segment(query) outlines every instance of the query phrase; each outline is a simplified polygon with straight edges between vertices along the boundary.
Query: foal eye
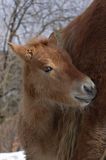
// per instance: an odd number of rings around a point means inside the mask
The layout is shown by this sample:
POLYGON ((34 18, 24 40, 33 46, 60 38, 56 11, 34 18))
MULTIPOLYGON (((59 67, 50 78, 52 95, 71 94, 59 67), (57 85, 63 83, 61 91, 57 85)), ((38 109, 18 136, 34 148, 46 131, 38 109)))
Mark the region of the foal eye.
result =
POLYGON ((49 72, 53 70, 53 68, 49 66, 45 66, 47 67, 44 67, 44 70, 45 72, 49 72))

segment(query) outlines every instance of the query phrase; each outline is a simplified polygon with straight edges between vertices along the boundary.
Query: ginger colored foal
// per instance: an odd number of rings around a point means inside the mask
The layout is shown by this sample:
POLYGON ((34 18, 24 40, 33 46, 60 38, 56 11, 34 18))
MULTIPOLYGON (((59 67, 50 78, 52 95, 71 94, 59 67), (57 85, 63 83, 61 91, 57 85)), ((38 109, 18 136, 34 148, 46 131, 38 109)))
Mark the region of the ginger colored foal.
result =
MULTIPOLYGON (((24 45, 18 45, 10 43, 9 44, 13 51, 22 59, 24 64, 23 69, 23 93, 22 98, 23 102, 20 108, 19 119, 19 134, 22 145, 26 152, 26 160, 51 160, 62 159, 67 160, 67 155, 65 145, 67 138, 68 133, 72 132, 72 130, 69 131, 68 123, 72 126, 73 124, 75 113, 74 111, 79 110, 86 107, 93 99, 95 97, 96 91, 95 86, 91 79, 76 69, 76 68, 72 63, 71 59, 67 52, 58 46, 54 47, 48 43, 48 39, 44 38, 37 38, 31 41, 24 45), (68 119, 72 121, 68 122, 68 119), (71 110, 71 112, 68 111, 71 110)), ((68 148, 69 152, 72 149, 70 139, 69 141, 70 148, 68 148)))

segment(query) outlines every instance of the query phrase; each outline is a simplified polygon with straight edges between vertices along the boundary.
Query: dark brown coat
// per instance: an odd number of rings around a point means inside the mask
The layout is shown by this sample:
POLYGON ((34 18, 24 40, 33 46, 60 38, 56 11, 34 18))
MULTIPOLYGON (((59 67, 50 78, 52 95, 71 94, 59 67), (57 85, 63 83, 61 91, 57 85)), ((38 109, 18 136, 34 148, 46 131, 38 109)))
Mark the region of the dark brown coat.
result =
MULTIPOLYGON (((72 58, 74 64, 83 72, 88 75, 93 79, 96 84, 98 92, 97 97, 94 102, 89 109, 83 114, 83 118, 81 126, 77 144, 76 149, 73 160, 99 160, 103 153, 106 147, 106 0, 94 0, 94 1, 84 13, 83 13, 74 20, 65 28, 61 31, 62 33, 64 44, 64 48, 68 51, 72 58)), ((56 40, 52 39, 52 42, 56 40)))

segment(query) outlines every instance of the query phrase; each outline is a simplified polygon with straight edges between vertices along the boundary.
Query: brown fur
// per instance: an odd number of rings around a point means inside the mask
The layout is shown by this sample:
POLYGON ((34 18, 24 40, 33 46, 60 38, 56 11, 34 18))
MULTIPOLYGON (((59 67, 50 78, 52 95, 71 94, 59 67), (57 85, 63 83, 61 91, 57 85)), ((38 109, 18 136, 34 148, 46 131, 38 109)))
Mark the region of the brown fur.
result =
MULTIPOLYGON (((90 109, 83 114, 83 118, 78 139, 76 150, 73 160, 99 160, 103 153, 106 147, 106 0, 93 0, 95 1, 91 4, 87 10, 74 20, 65 28, 61 31, 62 35, 63 36, 62 41, 64 41, 64 48, 68 51, 72 58, 73 62, 80 70, 88 75, 93 79, 96 84, 98 90, 98 94, 96 99, 94 103, 91 105, 90 109)), ((53 39, 53 33, 50 39, 51 39, 51 43, 56 43, 56 41, 55 36, 53 39)))
POLYGON ((82 73, 78 71, 72 63, 70 57, 65 51, 60 48, 54 47, 48 44, 48 40, 37 39, 30 42, 23 46, 20 46, 9 43, 14 52, 20 56, 24 61, 24 73, 23 86, 24 84, 23 93, 23 101, 22 105, 20 109, 19 129, 19 133, 21 142, 26 152, 27 160, 47 160, 64 159, 64 160, 68 159, 67 156, 62 153, 64 147, 65 152, 67 152, 67 140, 68 141, 67 137, 72 134, 72 139, 69 139, 69 149, 68 149, 71 153, 68 153, 68 156, 73 152, 73 150, 76 132, 78 128, 75 123, 80 120, 80 113, 77 109, 82 107, 83 102, 80 102, 72 97, 74 91, 78 92, 81 96, 86 96, 86 94, 82 89, 82 85, 86 83, 91 83, 92 81, 86 76, 82 73), (45 66, 52 66, 53 70, 49 73, 44 73, 45 66), (70 130, 68 130, 68 125, 71 125, 70 130), (76 114, 79 115, 79 117, 76 117, 76 114), (75 124, 75 128, 73 127, 75 124))

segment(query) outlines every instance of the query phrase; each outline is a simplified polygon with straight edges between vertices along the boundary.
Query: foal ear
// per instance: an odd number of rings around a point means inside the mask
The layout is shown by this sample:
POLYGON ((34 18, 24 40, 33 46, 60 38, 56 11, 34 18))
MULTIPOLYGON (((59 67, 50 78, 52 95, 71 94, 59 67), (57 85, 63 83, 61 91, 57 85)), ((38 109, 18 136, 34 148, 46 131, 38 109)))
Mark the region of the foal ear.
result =
POLYGON ((57 43, 57 47, 64 49, 63 48, 63 42, 62 35, 61 31, 55 30, 54 33, 57 43))
POLYGON ((28 48, 24 45, 17 45, 13 43, 8 42, 8 44, 12 50, 14 52, 22 58, 22 59, 27 61, 31 59, 33 55, 33 50, 34 49, 28 48))

